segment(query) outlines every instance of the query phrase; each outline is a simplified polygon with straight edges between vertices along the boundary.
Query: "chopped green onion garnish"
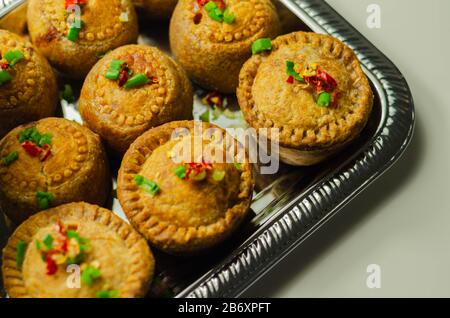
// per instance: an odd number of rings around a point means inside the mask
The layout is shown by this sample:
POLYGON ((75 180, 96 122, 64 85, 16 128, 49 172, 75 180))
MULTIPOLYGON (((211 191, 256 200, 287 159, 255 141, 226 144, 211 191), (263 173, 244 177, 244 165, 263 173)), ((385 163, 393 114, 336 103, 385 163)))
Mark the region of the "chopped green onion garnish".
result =
POLYGON ((125 89, 129 89, 137 87, 143 85, 148 84, 150 81, 146 75, 144 74, 136 74, 125 83, 124 87, 125 89))
POLYGON ((53 243, 54 239, 53 239, 52 235, 48 234, 48 236, 47 234, 43 240, 43 242, 47 249, 49 250, 53 248, 53 243))
POLYGON ((75 99, 73 90, 71 86, 72 85, 66 84, 65 83, 64 88, 60 93, 60 98, 61 100, 65 100, 69 103, 71 103, 75 102, 75 99))
POLYGON ((19 156, 17 151, 14 151, 12 152, 6 156, 2 158, 1 159, 1 163, 2 161, 3 165, 8 166, 12 164, 13 162, 17 160, 19 156))
POLYGON ((272 42, 270 38, 263 38, 256 40, 252 45, 252 53, 253 55, 258 54, 264 51, 270 51, 272 48, 272 42))
POLYGON ((303 77, 294 70, 295 64, 294 62, 290 61, 286 61, 286 72, 289 76, 293 76, 294 78, 295 79, 301 82, 305 82, 304 81, 303 77))
POLYGON ((16 267, 20 269, 23 263, 27 246, 27 244, 23 241, 19 241, 16 246, 16 267))
POLYGON ((331 94, 327 92, 322 92, 318 97, 317 101, 317 105, 323 107, 329 107, 329 106, 331 103, 331 94))
POLYGON ((0 85, 2 85, 11 81, 12 79, 11 75, 5 70, 0 70, 0 85))
POLYGON ((116 298, 120 297, 120 292, 116 290, 102 290, 104 291, 99 291, 96 293, 96 297, 99 298, 116 298))
POLYGON ((46 145, 50 145, 52 141, 52 134, 48 133, 41 135, 41 136, 38 143, 39 146, 42 147, 46 145))
POLYGON ((70 28, 68 33, 67 38, 70 41, 75 42, 78 40, 80 31, 81 29, 81 20, 80 23, 80 27, 78 27, 77 28, 76 23, 72 24, 70 28))
POLYGON ((101 275, 101 273, 99 269, 95 267, 91 266, 87 266, 82 272, 81 277, 81 281, 85 284, 89 286, 90 286, 93 284, 94 280, 100 277, 101 275))
POLYGON ((234 163, 235 168, 239 171, 242 171, 242 164, 237 162, 234 163))
POLYGON ((12 50, 14 51, 9 51, 5 52, 4 57, 8 62, 8 63, 11 67, 13 66, 25 57, 23 53, 21 51, 17 50, 12 50))
POLYGON ((184 179, 186 176, 186 167, 184 166, 179 166, 175 169, 174 173, 175 171, 176 176, 180 178, 180 179, 184 179))
POLYGON ((47 209, 49 206, 50 202, 54 200, 54 196, 50 193, 44 192, 37 191, 39 192, 36 192, 36 197, 40 209, 47 209))
POLYGON ((38 240, 35 241, 36 248, 39 252, 42 248, 42 243, 38 240))
POLYGON ((117 80, 119 76, 120 70, 123 64, 125 64, 125 62, 120 60, 113 59, 107 72, 105 76, 108 79, 113 80, 117 80))
POLYGON ((230 8, 228 8, 224 11, 223 16, 223 21, 228 24, 232 24, 235 20, 235 14, 228 9, 230 8))
POLYGON ((40 148, 46 145, 50 145, 52 141, 52 134, 48 133, 44 134, 42 134, 37 130, 34 128, 27 128, 19 134, 19 140, 21 143, 27 141, 32 141, 36 146, 37 144, 40 148))
POLYGON ((204 7, 204 9, 208 12, 209 12, 219 7, 217 5, 214 1, 209 1, 204 7))
POLYGON ((212 19, 219 22, 223 21, 223 13, 221 9, 220 8, 216 8, 208 12, 208 16, 212 19))
POLYGON ((195 175, 191 175, 190 174, 189 179, 195 181, 200 181, 204 180, 207 176, 207 172, 204 170, 202 171, 196 175, 194 174, 195 175))
POLYGON ((218 181, 218 182, 223 180, 225 176, 225 171, 219 170, 214 170, 213 173, 212 178, 213 176, 213 180, 218 181))
POLYGON ((204 122, 209 122, 210 120, 210 112, 211 111, 207 110, 205 112, 201 114, 199 118, 204 122))
POLYGON ((135 183, 147 192, 149 193, 153 196, 157 194, 158 193, 160 189, 158 185, 155 182, 151 181, 140 175, 136 175, 134 179, 135 183))

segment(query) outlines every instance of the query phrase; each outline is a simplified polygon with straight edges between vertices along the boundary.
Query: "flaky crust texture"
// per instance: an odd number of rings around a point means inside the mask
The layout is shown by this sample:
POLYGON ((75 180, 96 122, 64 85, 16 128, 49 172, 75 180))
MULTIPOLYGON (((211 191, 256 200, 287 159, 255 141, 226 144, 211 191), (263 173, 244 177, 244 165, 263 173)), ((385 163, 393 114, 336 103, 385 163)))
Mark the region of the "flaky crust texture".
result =
POLYGON ((239 71, 244 63, 251 55, 251 46, 255 40, 264 37, 274 38, 280 31, 280 23, 274 5, 268 0, 233 0, 227 1, 227 5, 236 14, 236 21, 231 24, 217 22, 211 19, 203 9, 199 11, 202 15, 201 23, 194 24, 194 18, 196 14, 196 0, 180 0, 171 19, 170 30, 170 42, 172 50, 176 58, 186 70, 190 78, 207 89, 216 90, 225 93, 234 93, 238 84, 239 71))
POLYGON ((111 148, 122 154, 126 151, 134 140, 148 129, 174 120, 187 119, 192 118, 193 102, 193 95, 191 85, 184 70, 168 56, 156 48, 142 45, 127 45, 119 48, 111 52, 96 64, 88 76, 83 86, 79 103, 79 109, 85 123, 94 131, 101 135, 111 148), (104 78, 113 58, 125 61, 135 74, 144 73, 149 69, 158 82, 127 90, 120 88, 117 82, 104 78))
POLYGON ((25 3, 14 10, 0 20, 0 29, 2 29, 10 31, 20 35, 26 35, 27 15, 27 4, 25 3))
POLYGON ((40 235, 45 234, 43 230, 48 229, 58 222, 78 226, 80 235, 90 240, 91 249, 87 255, 88 261, 91 256, 101 256, 114 251, 119 251, 123 253, 116 255, 110 255, 102 260, 101 267, 104 283, 108 284, 113 288, 117 288, 123 298, 143 297, 148 289, 154 273, 154 258, 146 242, 132 227, 108 210, 82 202, 67 204, 41 212, 31 217, 17 228, 4 249, 2 270, 5 289, 11 298, 88 298, 95 297, 96 291, 102 288, 98 283, 88 286, 82 284, 80 289, 68 289, 65 284, 69 274, 63 269, 59 269, 59 273, 53 276, 47 276, 45 270, 45 264, 35 251, 35 239, 41 239, 40 235), (27 242, 27 249, 21 270, 16 267, 16 247, 19 241, 27 242))
POLYGON ((73 43, 67 39, 69 28, 65 14, 64 0, 30 0, 28 7, 28 25, 30 36, 33 42, 43 55, 47 57, 52 65, 69 76, 75 78, 82 78, 86 76, 101 54, 118 47, 127 44, 136 43, 138 35, 138 25, 135 10, 130 0, 93 0, 83 7, 81 18, 84 24, 77 41, 73 43), (128 22, 121 22, 119 18, 123 12, 128 12, 128 22))
POLYGON ((137 7, 143 9, 148 17, 158 20, 165 19, 169 19, 178 1, 179 0, 133 0, 133 4, 137 7))
POLYGON ((100 205, 104 204, 109 193, 111 183, 107 158, 99 137, 87 128, 76 123, 62 118, 47 118, 39 121, 20 126, 13 130, 0 141, 0 157, 4 157, 14 151, 18 152, 19 158, 9 166, 0 165, 0 206, 6 215, 15 223, 19 223, 38 211, 39 207, 36 197, 36 191, 50 192, 56 198, 51 202, 51 206, 56 206, 70 202, 84 201, 100 205), (51 149, 52 155, 42 163, 38 158, 29 156, 22 148, 17 136, 28 127, 35 127, 42 133, 51 133, 53 136, 51 149))
MULTIPOLYGON (((253 191, 253 179, 251 167, 247 160, 243 163, 241 172, 227 170, 226 178, 218 185, 209 184, 210 180, 201 182, 197 184, 177 178, 173 171, 177 166, 166 157, 163 161, 161 151, 171 150, 163 148, 168 144, 174 129, 185 128, 191 132, 195 130, 194 121, 182 121, 166 124, 150 130, 136 140, 125 155, 118 177, 118 198, 128 218, 136 229, 155 246, 169 253, 180 254, 187 254, 197 252, 213 246, 222 241, 236 229, 248 213, 253 191), (134 183, 134 177, 140 173, 154 176, 156 183, 161 182, 161 192, 152 198, 134 183)), ((202 129, 216 128, 224 134, 223 130, 211 124, 201 123, 202 129)))
POLYGON ((8 31, 0 30, 0 52, 3 54, 8 51, 13 50, 19 50, 24 54, 25 58, 8 70, 12 77, 12 81, 0 86, 0 139, 12 129, 21 124, 32 121, 51 116, 54 114, 58 100, 58 90, 55 75, 52 69, 48 63, 36 50, 30 43, 19 36, 8 31))
POLYGON ((372 110, 373 100, 373 94, 368 80, 364 73, 354 52, 340 41, 330 36, 305 32, 297 32, 281 36, 273 41, 273 48, 271 52, 253 56, 246 62, 240 73, 240 81, 237 93, 239 104, 249 125, 255 128, 278 128, 280 132, 280 146, 302 150, 317 150, 330 148, 345 144, 354 139, 365 126, 372 110), (314 100, 310 91, 300 83, 288 84, 285 64, 286 60, 291 60, 297 63, 316 63, 336 80, 338 86, 339 94, 336 107, 319 107, 314 100))

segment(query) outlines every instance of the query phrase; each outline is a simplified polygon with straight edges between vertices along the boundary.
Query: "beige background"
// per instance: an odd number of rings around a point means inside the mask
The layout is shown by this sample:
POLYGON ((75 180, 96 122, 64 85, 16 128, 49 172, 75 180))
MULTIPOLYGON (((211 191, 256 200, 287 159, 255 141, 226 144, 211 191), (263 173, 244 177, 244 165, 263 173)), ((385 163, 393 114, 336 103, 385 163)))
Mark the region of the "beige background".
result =
POLYGON ((327 0, 330 4, 388 56, 400 69, 408 81, 414 96, 417 113, 417 126, 414 140, 402 160, 319 231, 306 243, 295 251, 244 294, 250 297, 422 297, 450 297, 450 167, 450 0, 327 0), (366 8, 371 3, 379 4, 381 8, 381 29, 369 29, 366 24, 367 17, 366 8), (366 288, 367 266, 374 263, 381 265, 381 289, 366 288))

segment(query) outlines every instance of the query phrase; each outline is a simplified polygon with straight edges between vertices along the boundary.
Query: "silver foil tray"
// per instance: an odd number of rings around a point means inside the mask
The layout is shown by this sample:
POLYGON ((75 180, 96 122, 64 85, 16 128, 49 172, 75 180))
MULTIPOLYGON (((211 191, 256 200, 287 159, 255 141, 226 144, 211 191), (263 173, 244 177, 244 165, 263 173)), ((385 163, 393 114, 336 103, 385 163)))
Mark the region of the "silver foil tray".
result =
MULTIPOLYGON (((372 84, 375 95, 374 111, 366 128, 355 142, 336 157, 322 164, 312 167, 298 168, 282 165, 276 175, 257 176, 251 215, 235 235, 218 247, 203 254, 192 257, 181 257, 169 256, 154 249, 156 261, 156 277, 148 297, 237 297, 339 211, 346 204, 392 165, 402 154, 411 140, 414 126, 414 106, 407 83, 397 68, 378 50, 325 2, 321 0, 305 0, 301 1, 279 0, 286 6, 282 8, 285 32, 296 30, 311 30, 315 32, 331 34, 349 45, 357 54, 372 84)), ((140 21, 141 34, 139 42, 154 45, 169 53, 167 34, 168 24, 164 23, 156 27, 154 22, 140 21)), ((224 127, 242 126, 242 118, 234 96, 229 96, 229 109, 237 116, 231 117, 222 115, 213 122, 224 127)), ((73 120, 81 121, 76 104, 72 105, 63 101, 60 115, 73 120)), ((0 14, 0 18, 14 7, 23 0, 0 0, 0 14), (8 2, 5 8, 1 5, 8 2)), ((8 235, 12 229, 7 227, 0 214, 0 248, 4 247, 8 235)), ((126 219, 113 190, 108 207, 121 217, 126 219)), ((205 108, 200 102, 201 89, 197 89, 194 107, 194 117, 198 118, 205 108)), ((117 173, 121 161, 110 156, 113 176, 117 173)), ((83 83, 71 82, 78 91, 83 83)), ((59 75, 61 85, 70 81, 59 75)), ((0 296, 4 293, 0 276, 0 296)))

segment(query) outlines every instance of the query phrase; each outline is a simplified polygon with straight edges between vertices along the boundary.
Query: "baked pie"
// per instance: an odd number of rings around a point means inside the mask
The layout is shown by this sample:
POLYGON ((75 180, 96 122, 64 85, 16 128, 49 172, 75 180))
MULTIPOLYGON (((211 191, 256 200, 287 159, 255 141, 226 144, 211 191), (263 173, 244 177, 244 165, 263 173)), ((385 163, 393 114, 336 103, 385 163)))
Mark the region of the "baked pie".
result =
POLYGON ((305 32, 298 32, 278 37, 272 43, 272 49, 252 56, 245 64, 240 73, 240 81, 237 93, 239 103, 246 120, 250 126, 256 128, 274 128, 278 129, 279 154, 282 161, 294 165, 310 165, 318 163, 335 153, 357 137, 365 126, 371 113, 373 102, 373 94, 369 83, 354 52, 340 41, 330 36, 305 32))
POLYGON ((109 193, 111 181, 108 162, 99 137, 87 128, 63 118, 47 118, 39 121, 30 123, 17 127, 7 134, 0 142, 0 206, 4 213, 15 223, 19 223, 38 211, 53 206, 57 206, 64 203, 82 201, 103 205, 109 193))
POLYGON ((123 154, 137 137, 150 128, 173 120, 186 119, 192 118, 193 102, 193 95, 190 82, 182 68, 169 57, 156 48, 142 45, 129 45, 117 49, 111 52, 98 62, 89 74, 83 86, 79 103, 79 110, 86 125, 96 132, 116 151, 123 154))
POLYGON ((3 261, 2 270, 5 289, 11 298, 122 298, 143 297, 148 289, 154 273, 154 259, 146 241, 132 227, 108 210, 82 202, 67 204, 38 213, 21 224, 10 238, 3 252, 3 261))
POLYGON ((57 106, 58 98, 58 90, 55 75, 49 64, 35 49, 30 43, 19 36, 8 31, 0 30, 0 139, 9 131, 19 125, 28 122, 53 115, 57 106))
POLYGON ((135 228, 155 246, 166 252, 176 254, 188 254, 209 248, 222 241, 233 233, 248 213, 253 191, 253 180, 251 166, 245 153, 238 150, 233 138, 222 129, 211 124, 191 121, 180 121, 170 123, 151 129, 138 138, 126 153, 119 171, 117 195, 126 215, 135 228), (226 153, 230 159, 224 160, 226 153))
POLYGON ((179 0, 133 0, 133 4, 138 8, 142 8, 148 17, 159 20, 164 19, 168 19, 171 15, 178 1, 179 0))
POLYGON ((244 63, 251 55, 252 44, 259 38, 272 38, 278 35, 280 31, 280 23, 274 6, 270 0, 218 0, 214 1, 202 0, 180 0, 171 19, 170 32, 170 42, 172 50, 176 58, 186 70, 190 78, 205 88, 219 91, 223 93, 234 93, 238 84, 239 71, 244 63))
POLYGON ((84 78, 101 56, 113 49, 126 44, 136 43, 138 35, 138 23, 134 7, 130 0, 109 0, 105 1, 93 0, 30 0, 28 6, 28 25, 29 33, 33 43, 50 62, 54 66, 69 77, 76 78, 84 78))

